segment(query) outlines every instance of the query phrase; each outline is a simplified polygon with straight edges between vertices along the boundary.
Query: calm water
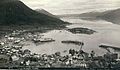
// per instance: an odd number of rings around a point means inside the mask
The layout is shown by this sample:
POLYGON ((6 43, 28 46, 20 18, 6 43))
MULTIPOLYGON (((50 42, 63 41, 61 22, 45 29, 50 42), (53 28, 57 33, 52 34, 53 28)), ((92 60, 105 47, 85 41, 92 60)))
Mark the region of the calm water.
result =
POLYGON ((98 32, 91 35, 81 34, 73 34, 65 30, 54 30, 43 34, 45 35, 44 37, 52 38, 56 40, 55 42, 44 44, 36 46, 34 43, 30 42, 28 42, 30 45, 24 47, 24 49, 28 48, 29 49, 33 52, 42 54, 45 53, 50 54, 54 53, 58 51, 60 51, 63 55, 69 53, 67 52, 64 53, 65 50, 68 50, 72 48, 73 49, 79 50, 80 48, 80 46, 69 44, 62 44, 61 41, 66 40, 81 41, 85 43, 84 48, 83 46, 84 51, 89 52, 92 50, 93 50, 98 54, 96 55, 101 55, 107 51, 98 47, 101 44, 105 44, 114 46, 119 47, 120 47, 120 37, 119 39, 120 33, 120 25, 113 24, 109 22, 101 20, 90 21, 86 20, 82 20, 76 17, 72 18, 61 18, 65 21, 68 21, 74 23, 71 25, 66 27, 70 28, 81 27, 86 27, 94 30, 98 32))

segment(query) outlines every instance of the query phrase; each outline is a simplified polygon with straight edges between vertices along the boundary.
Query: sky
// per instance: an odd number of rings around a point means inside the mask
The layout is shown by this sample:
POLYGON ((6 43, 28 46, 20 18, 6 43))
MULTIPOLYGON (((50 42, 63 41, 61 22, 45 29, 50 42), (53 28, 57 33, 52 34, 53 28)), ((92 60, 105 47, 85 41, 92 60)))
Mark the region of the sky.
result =
POLYGON ((109 9, 116 8, 120 7, 120 0, 20 0, 23 2, 28 6, 33 9, 44 9, 54 14, 69 14, 73 13, 71 14, 76 14, 89 11, 104 10, 109 9))

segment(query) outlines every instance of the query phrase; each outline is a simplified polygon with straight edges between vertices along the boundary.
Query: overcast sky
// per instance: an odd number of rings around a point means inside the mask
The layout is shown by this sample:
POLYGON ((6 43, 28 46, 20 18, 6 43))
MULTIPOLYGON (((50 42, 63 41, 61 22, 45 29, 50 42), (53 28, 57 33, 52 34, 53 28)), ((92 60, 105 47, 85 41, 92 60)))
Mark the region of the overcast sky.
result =
POLYGON ((41 8, 45 9, 50 12, 56 14, 69 13, 73 13, 75 10, 77 13, 81 11, 95 10, 98 9, 96 10, 103 9, 107 9, 111 8, 120 7, 120 0, 22 0, 25 4, 33 9, 37 9, 41 8))

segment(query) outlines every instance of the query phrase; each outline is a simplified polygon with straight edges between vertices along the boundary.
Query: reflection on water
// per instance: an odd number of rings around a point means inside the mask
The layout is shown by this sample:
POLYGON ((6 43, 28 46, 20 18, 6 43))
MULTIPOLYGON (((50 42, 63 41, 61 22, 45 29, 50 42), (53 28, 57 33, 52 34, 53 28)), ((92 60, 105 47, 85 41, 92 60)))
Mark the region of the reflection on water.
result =
POLYGON ((67 28, 83 27, 89 28, 94 30, 98 32, 91 35, 79 34, 73 34, 65 30, 54 30, 43 34, 45 35, 44 37, 52 38, 57 41, 54 42, 45 44, 44 44, 37 46, 33 43, 29 42, 27 42, 31 45, 23 47, 25 48, 29 48, 32 52, 44 54, 43 53, 51 54, 54 53, 58 51, 62 52, 63 55, 66 54, 68 53, 63 51, 68 50, 72 48, 73 50, 73 48, 77 50, 81 49, 80 48, 80 46, 68 44, 62 44, 61 41, 65 40, 69 40, 80 41, 85 43, 84 48, 83 46, 84 51, 89 52, 92 50, 93 50, 99 55, 101 55, 107 51, 98 47, 101 44, 105 44, 114 46, 119 47, 120 45, 120 38, 119 40, 120 32, 120 25, 113 24, 109 22, 101 20, 90 21, 82 20, 78 18, 72 19, 74 18, 63 18, 63 20, 68 21, 74 23, 71 25, 66 27, 69 27, 67 28))

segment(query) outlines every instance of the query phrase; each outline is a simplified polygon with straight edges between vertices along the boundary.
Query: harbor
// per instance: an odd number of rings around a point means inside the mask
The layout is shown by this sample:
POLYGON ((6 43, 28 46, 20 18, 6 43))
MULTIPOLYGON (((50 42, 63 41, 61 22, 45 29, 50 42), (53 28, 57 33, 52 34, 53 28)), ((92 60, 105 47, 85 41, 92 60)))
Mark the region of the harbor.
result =
POLYGON ((22 34, 24 35, 19 35, 20 33, 19 31, 13 31, 13 32, 8 34, 3 37, 2 38, 0 44, 0 68, 7 68, 14 69, 19 68, 17 69, 26 68, 26 69, 33 68, 52 68, 82 68, 91 70, 89 68, 97 70, 95 69, 98 68, 106 68, 106 70, 107 70, 108 67, 110 69, 119 68, 120 64, 119 50, 120 48, 117 48, 113 46, 101 45, 98 46, 98 47, 106 50, 107 52, 102 55, 103 56, 99 55, 99 57, 94 50, 90 50, 92 51, 90 53, 86 52, 83 48, 85 43, 84 42, 76 41, 69 41, 71 40, 65 41, 61 41, 61 43, 66 44, 72 44, 80 46, 78 50, 72 48, 64 51, 65 54, 66 52, 69 53, 65 55, 61 55, 61 51, 60 53, 59 51, 52 54, 42 54, 30 52, 32 51, 28 49, 23 49, 23 48, 26 44, 23 42, 29 41, 33 42, 35 44, 37 43, 35 42, 37 38, 37 42, 39 39, 40 45, 46 43, 50 42, 54 42, 55 40, 48 38, 43 38, 44 35, 38 33, 34 34, 28 33, 22 34), (117 50, 117 52, 115 52, 111 51, 111 49, 115 51, 117 50), (18 34, 19 36, 17 36, 18 34), (33 40, 34 38, 34 42, 33 40))

